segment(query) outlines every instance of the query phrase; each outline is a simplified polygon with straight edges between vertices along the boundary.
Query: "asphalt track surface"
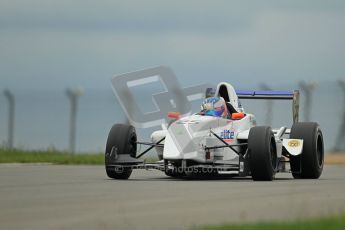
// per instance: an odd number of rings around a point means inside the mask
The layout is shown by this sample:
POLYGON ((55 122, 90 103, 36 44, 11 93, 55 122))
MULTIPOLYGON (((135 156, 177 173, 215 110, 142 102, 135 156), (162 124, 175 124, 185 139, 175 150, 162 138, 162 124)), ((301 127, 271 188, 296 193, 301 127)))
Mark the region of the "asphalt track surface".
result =
POLYGON ((240 179, 194 180, 179 180, 170 178, 157 171, 137 170, 128 181, 119 181, 107 179, 102 166, 68 166, 46 165, 25 165, 11 164, 9 165, 0 165, 0 229, 84 229, 187 229, 194 226, 235 222, 271 220, 284 220, 297 219, 330 215, 345 211, 345 166, 326 166, 322 177, 318 180, 295 180, 288 174, 278 174, 276 180, 272 182, 253 182, 250 178, 240 179))

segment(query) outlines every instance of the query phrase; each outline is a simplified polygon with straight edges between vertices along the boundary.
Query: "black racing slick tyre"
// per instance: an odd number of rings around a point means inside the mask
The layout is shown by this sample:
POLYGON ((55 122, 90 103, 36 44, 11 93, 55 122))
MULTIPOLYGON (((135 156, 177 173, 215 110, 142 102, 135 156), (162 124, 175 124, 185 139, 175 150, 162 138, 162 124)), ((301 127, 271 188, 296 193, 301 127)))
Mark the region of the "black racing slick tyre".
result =
POLYGON ((180 164, 177 164, 173 165, 173 168, 169 168, 168 166, 168 162, 166 160, 164 163, 164 171, 167 176, 175 178, 182 178, 187 175, 186 174, 185 172, 181 170, 180 164))
POLYGON ((135 158, 137 147, 136 143, 137 139, 136 132, 134 127, 130 125, 120 124, 115 124, 111 129, 109 133, 106 145, 105 158, 105 167, 107 176, 114 179, 128 179, 132 173, 132 169, 128 167, 119 168, 115 169, 116 168, 109 166, 115 163, 117 155, 128 154, 135 158), (116 153, 115 155, 114 150, 116 153))
POLYGON ((182 178, 186 175, 183 171, 182 173, 180 172, 176 172, 172 169, 168 169, 168 171, 166 168, 165 173, 166 175, 170 177, 177 178, 182 178))
POLYGON ((248 151, 250 158, 249 162, 250 166, 251 174, 254 181, 272 181, 274 178, 277 166, 277 154, 275 138, 273 133, 270 127, 266 126, 257 126, 259 127, 254 127, 250 129, 248 140, 248 151))
POLYGON ((293 177, 296 179, 317 179, 320 177, 323 170, 324 160, 324 148, 323 135, 321 130, 318 124, 314 122, 300 122, 294 124, 291 129, 290 139, 303 139, 303 149, 301 154, 297 156, 290 156, 290 165, 293 177))

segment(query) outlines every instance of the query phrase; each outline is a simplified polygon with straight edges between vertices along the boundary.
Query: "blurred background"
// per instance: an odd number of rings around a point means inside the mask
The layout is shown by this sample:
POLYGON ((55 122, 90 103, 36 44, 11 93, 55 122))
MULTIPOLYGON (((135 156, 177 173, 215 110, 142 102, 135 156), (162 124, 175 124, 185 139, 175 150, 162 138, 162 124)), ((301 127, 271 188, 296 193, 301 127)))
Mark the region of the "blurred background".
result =
MULTIPOLYGON (((79 153, 103 151, 109 129, 114 123, 127 121, 112 91, 110 79, 115 75, 161 65, 171 66, 183 88, 207 82, 215 85, 221 81, 228 81, 237 89, 267 89, 282 90, 301 89, 300 121, 319 121, 324 133, 326 151, 340 151, 345 149, 345 30, 345 1, 298 0, 282 1, 277 0, 249 1, 143 1, 34 0, 26 1, 0 0, 0 145, 26 149, 43 149, 74 150, 79 153), (70 142, 70 132, 75 133, 75 144, 70 142)), ((246 111, 257 115, 259 124, 267 124, 275 127, 292 124, 291 102, 252 102, 242 101, 246 111)), ((164 90, 157 82, 138 91, 138 95, 149 95, 164 90)), ((154 108, 152 102, 136 96, 144 107, 154 108)), ((147 130, 139 130, 142 139, 146 139, 154 128, 147 130)), ((195 110, 199 110, 200 100, 192 103, 195 110)))

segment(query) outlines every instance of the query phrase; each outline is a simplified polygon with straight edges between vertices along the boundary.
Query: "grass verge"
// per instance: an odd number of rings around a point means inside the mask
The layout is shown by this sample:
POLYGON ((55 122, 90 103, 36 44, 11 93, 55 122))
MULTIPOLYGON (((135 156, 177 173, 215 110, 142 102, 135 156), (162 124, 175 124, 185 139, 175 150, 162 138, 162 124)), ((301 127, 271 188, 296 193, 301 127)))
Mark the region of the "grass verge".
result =
POLYGON ((345 163, 345 153, 343 152, 336 152, 334 153, 330 153, 325 155, 325 163, 331 165, 344 165, 345 163))
POLYGON ((0 163, 48 163, 59 164, 88 165, 100 165, 104 164, 104 154, 73 154, 65 152, 51 151, 32 151, 16 150, 0 149, 0 163))
MULTIPOLYGON (((36 151, 21 150, 17 149, 12 150, 0 148, 0 163, 51 163, 55 164, 86 165, 104 165, 104 153, 92 154, 73 154, 66 152, 62 152, 54 150, 53 151, 49 150, 45 151, 42 150, 36 151)), ((145 159, 145 163, 155 163, 158 159, 154 157, 149 157, 145 159)))
POLYGON ((325 230, 323 229, 332 230, 340 230, 345 229, 345 214, 340 215, 332 217, 316 219, 312 220, 302 220, 291 222, 269 222, 249 224, 230 224, 215 226, 211 226, 195 228, 191 228, 194 230, 253 230, 277 230, 275 229, 284 230, 325 230))

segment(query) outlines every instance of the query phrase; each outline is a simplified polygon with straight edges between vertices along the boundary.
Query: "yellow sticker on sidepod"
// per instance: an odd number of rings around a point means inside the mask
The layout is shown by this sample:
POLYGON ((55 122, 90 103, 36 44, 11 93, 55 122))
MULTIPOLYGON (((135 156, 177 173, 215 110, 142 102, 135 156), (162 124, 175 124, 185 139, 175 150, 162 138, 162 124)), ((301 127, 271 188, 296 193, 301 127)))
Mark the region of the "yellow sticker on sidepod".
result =
POLYGON ((300 141, 298 140, 291 140, 288 142, 288 146, 291 147, 298 147, 300 145, 300 141))

